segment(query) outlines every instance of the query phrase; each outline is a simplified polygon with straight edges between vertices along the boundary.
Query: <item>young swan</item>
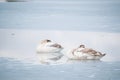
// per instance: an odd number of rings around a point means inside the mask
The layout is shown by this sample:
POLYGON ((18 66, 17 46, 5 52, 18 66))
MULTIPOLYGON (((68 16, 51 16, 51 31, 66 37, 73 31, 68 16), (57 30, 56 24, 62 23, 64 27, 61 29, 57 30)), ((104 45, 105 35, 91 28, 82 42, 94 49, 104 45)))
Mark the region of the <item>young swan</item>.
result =
POLYGON ((77 48, 72 50, 69 54, 72 54, 72 57, 69 59, 90 59, 88 60, 92 59, 96 59, 94 60, 100 59, 107 54, 102 54, 102 53, 97 51, 90 48, 85 48, 85 45, 81 45, 77 48))
POLYGON ((60 44, 55 43, 50 40, 46 39, 47 40, 42 40, 39 44, 37 48, 37 54, 38 52, 37 56, 40 61, 40 63, 44 64, 48 63, 52 63, 60 59, 63 55, 64 54, 60 53, 63 48, 60 44))
POLYGON ((60 52, 63 48, 60 44, 54 43, 50 40, 46 39, 47 40, 42 40, 38 46, 37 48, 37 52, 40 53, 53 53, 60 52))

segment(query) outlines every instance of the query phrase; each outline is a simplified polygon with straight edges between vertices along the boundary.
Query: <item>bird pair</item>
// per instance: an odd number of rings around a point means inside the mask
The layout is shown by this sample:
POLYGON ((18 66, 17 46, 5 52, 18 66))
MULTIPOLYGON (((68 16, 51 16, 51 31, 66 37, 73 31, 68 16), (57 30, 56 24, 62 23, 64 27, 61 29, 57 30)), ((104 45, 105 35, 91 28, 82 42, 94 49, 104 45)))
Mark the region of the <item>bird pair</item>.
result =
MULTIPOLYGON (((88 60, 93 59, 95 60, 100 59, 107 54, 103 54, 100 52, 90 48, 85 48, 85 45, 80 45, 79 47, 71 50, 66 53, 65 56, 66 56, 70 59, 90 59, 88 60)), ((48 53, 48 54, 52 53, 56 53, 56 54, 61 52, 61 51, 63 48, 60 44, 52 42, 51 40, 45 39, 47 40, 42 40, 38 46, 37 48, 37 52, 40 53, 48 53)))

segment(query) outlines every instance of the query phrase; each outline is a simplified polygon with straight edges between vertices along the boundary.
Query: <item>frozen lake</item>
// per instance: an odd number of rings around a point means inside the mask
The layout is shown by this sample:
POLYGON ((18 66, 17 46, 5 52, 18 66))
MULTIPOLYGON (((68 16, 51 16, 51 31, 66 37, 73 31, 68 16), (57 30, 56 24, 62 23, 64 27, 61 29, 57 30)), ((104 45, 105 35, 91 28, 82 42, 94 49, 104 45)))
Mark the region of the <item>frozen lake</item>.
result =
MULTIPOLYGON (((28 2, 4 2, 7 0, 0 0, 0 57, 0 80, 120 80, 120 23, 120 1, 118 0, 23 0, 28 2), (40 55, 36 53, 36 48, 39 42, 44 39, 49 39, 62 45, 64 48, 60 54, 65 54, 70 49, 76 48, 81 44, 85 44, 86 47, 92 48, 99 51, 108 54, 99 61, 92 61, 86 60, 82 61, 72 60, 68 60, 64 57, 57 62, 51 62, 48 64, 41 64, 39 59, 40 55)), ((24 1, 22 0, 17 0, 17 1, 24 1)), ((12 1, 16 1, 16 0, 11 0, 12 1)))
POLYGON ((71 80, 75 79, 78 80, 82 79, 87 80, 115 80, 113 79, 119 80, 120 68, 120 48, 119 50, 120 45, 119 40, 120 42, 120 33, 100 32, 95 32, 75 31, 61 31, 55 30, 51 31, 47 30, 27 30, 21 29, 23 30, 13 29, 0 29, 0 38, 1 36, 0 45, 1 43, 0 50, 0 78, 3 80, 30 80, 64 80, 68 79, 71 80), (72 60, 67 61, 63 59, 61 63, 47 64, 41 64, 39 61, 39 56, 36 52, 36 48, 40 40, 45 39, 47 39, 46 38, 59 43, 65 48, 62 52, 64 54, 70 49, 75 48, 79 46, 79 44, 84 44, 88 47, 95 49, 107 54, 106 56, 101 59, 101 61, 70 61, 72 60))
POLYGON ((4 58, 0 58, 0 79, 3 80, 22 80, 54 80, 67 80, 65 79, 74 80, 72 79, 78 80, 82 79, 83 80, 119 80, 120 76, 119 77, 120 71, 120 62, 111 62, 95 61, 90 61, 76 62, 67 64, 55 65, 35 65, 23 63, 19 61, 11 59, 4 58))
POLYGON ((101 52, 108 54, 101 60, 108 61, 119 61, 120 56, 119 52, 120 52, 119 48, 120 46, 119 40, 120 42, 120 33, 101 32, 97 32, 73 31, 69 31, 49 30, 32 30, 20 29, 22 30, 14 29, 0 29, 0 35, 1 39, 0 44, 1 44, 0 49, 0 56, 1 56, 24 59, 28 58, 31 59, 37 59, 35 58, 36 54, 36 48, 38 45, 40 41, 40 40, 49 39, 62 45, 64 48, 62 52, 64 55, 69 50, 77 47, 81 44, 87 45, 85 46, 91 48, 92 48, 101 52))

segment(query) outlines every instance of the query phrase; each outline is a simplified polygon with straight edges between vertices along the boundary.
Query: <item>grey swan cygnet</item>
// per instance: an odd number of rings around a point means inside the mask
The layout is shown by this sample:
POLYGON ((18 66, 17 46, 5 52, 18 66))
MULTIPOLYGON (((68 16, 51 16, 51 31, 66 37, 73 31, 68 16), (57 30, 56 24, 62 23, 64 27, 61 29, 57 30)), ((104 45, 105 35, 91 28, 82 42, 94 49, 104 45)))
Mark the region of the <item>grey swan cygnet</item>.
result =
POLYGON ((99 60, 104 56, 107 54, 103 54, 100 52, 90 48, 85 48, 85 45, 80 45, 78 48, 70 50, 67 54, 67 56, 69 59, 73 59, 84 60, 99 60))

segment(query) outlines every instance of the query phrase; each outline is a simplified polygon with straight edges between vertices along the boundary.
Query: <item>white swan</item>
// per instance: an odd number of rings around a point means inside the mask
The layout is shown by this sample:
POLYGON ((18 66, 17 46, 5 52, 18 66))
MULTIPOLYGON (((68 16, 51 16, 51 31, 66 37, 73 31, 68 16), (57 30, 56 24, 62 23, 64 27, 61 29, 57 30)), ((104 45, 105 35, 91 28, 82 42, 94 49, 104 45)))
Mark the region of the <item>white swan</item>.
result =
POLYGON ((38 46, 37 48, 37 52, 40 53, 57 53, 59 52, 64 48, 59 44, 51 42, 51 40, 45 39, 47 40, 42 40, 38 46))
POLYGON ((45 39, 47 40, 42 40, 38 46, 37 49, 37 54, 38 52, 37 56, 40 62, 40 63, 44 64, 48 63, 47 64, 56 62, 56 61, 60 59, 63 55, 61 52, 61 50, 64 48, 62 46, 56 43, 51 42, 51 40, 45 39))
POLYGON ((77 59, 84 60, 82 59, 89 60, 98 60, 102 58, 102 57, 106 55, 107 54, 102 54, 102 53, 97 51, 90 48, 85 48, 85 45, 80 45, 78 48, 71 50, 67 53, 67 57, 70 59, 77 59))

